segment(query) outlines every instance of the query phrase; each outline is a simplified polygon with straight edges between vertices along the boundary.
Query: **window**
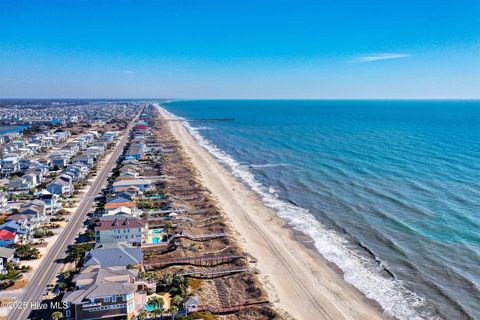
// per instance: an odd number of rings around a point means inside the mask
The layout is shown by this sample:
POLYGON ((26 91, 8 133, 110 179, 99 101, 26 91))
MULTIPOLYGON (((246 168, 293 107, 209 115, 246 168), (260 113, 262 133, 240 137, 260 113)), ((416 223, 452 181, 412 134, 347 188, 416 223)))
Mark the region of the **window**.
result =
POLYGON ((95 299, 93 297, 91 300, 90 298, 90 303, 93 304, 95 303, 95 299))
POLYGON ((104 302, 110 302, 111 298, 112 297, 108 296, 104 298, 104 302))
POLYGON ((65 314, 67 318, 70 317, 71 314, 69 309, 68 308, 65 312, 65 314))
POLYGON ((112 302, 116 302, 116 295, 113 295, 111 300, 112 302))

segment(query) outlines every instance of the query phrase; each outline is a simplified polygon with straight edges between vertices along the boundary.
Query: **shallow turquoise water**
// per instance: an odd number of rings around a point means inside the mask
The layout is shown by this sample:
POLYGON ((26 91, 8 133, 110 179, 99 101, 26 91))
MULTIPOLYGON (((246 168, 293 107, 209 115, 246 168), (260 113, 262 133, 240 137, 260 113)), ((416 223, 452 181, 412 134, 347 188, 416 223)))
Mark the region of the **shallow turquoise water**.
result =
POLYGON ((344 270, 346 280, 380 303, 389 314, 405 319, 438 317, 452 319, 480 318, 480 161, 480 101, 178 101, 162 105, 178 116, 188 118, 236 118, 233 122, 191 122, 189 127, 198 140, 238 177, 259 193, 267 205, 272 207, 299 229, 312 236, 319 252, 344 270))

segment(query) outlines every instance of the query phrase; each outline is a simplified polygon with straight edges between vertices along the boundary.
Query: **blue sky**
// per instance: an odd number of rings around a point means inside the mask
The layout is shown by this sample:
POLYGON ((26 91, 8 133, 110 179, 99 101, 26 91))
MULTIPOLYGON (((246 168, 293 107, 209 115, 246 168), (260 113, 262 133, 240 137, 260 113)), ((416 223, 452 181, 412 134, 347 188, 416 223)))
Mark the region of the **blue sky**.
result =
POLYGON ((480 98, 480 1, 476 0, 386 0, 248 1, 169 0, 157 1, 92 1, 0 0, 0 97, 79 97, 135 98, 160 97, 189 98, 480 98))

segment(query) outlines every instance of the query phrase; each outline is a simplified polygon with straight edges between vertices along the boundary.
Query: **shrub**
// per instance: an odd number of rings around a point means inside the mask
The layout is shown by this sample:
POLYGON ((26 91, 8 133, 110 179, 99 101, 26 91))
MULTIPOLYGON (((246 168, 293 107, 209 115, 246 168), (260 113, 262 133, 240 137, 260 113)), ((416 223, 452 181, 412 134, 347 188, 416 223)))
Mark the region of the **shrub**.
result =
POLYGON ((20 244, 22 245, 17 245, 16 248, 15 255, 21 260, 27 260, 36 259, 40 257, 41 256, 40 251, 36 248, 28 244, 20 244))
POLYGON ((92 247, 91 244, 87 243, 83 243, 79 244, 75 244, 69 247, 67 253, 66 261, 71 262, 80 262, 88 251, 90 251, 92 247))

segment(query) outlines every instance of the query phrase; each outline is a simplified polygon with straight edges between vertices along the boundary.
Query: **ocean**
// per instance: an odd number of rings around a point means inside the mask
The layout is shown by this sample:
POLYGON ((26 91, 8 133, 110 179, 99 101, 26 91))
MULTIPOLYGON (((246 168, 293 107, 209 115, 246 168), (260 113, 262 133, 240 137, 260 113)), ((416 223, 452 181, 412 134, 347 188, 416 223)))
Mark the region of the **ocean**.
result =
POLYGON ((274 208, 281 217, 314 240, 315 248, 327 259, 343 270, 345 279, 369 297, 378 301, 387 313, 401 319, 480 319, 480 101, 387 101, 311 100, 299 101, 216 100, 212 101, 175 101, 161 104, 170 112, 185 119, 206 118, 235 118, 227 122, 197 121, 185 123, 197 140, 237 177, 258 193, 267 206, 274 208))
POLYGON ((14 132, 19 132, 24 130, 30 126, 26 125, 8 125, 0 124, 0 134, 2 134, 14 132))

